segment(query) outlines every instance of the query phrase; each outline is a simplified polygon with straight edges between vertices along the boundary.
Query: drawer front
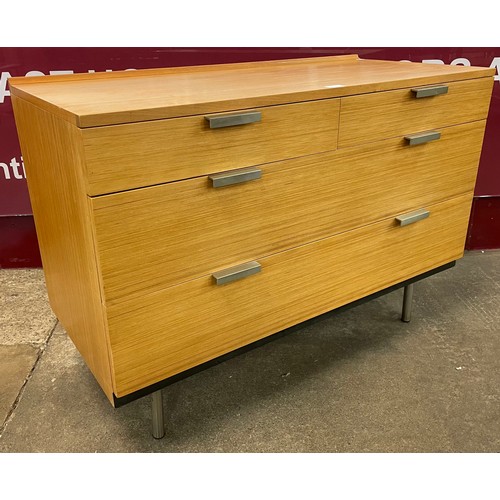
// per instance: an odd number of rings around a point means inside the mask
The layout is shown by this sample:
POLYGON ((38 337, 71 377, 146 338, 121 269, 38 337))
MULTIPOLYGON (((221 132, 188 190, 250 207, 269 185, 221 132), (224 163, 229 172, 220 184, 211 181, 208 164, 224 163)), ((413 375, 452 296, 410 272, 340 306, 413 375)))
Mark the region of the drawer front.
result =
POLYGON ((295 104, 259 108, 228 113, 153 121, 86 129, 82 131, 87 170, 88 194, 97 195, 204 175, 212 172, 244 167, 336 149, 340 99, 326 99, 295 104))
POLYGON ((422 86, 400 90, 367 94, 342 98, 339 137, 339 148, 351 146, 366 142, 415 133, 486 118, 488 111, 493 82, 491 78, 478 79, 441 84, 446 87, 448 92, 424 97, 417 97, 417 91, 436 86, 422 86))
POLYGON ((411 148, 400 139, 383 141, 375 147, 371 145, 261 166, 257 169, 232 172, 211 180, 205 177, 91 199, 94 212, 97 242, 107 303, 156 291, 205 274, 216 268, 261 257, 384 218, 401 211, 432 203, 473 190, 484 129, 484 121, 440 130, 441 139, 411 148), (213 188, 215 182, 233 182, 239 183, 213 188))
MULTIPOLYGON (((463 252, 472 195, 464 195, 438 204, 422 207, 430 212, 429 216, 412 224, 402 225, 392 218, 273 255, 245 267, 255 271, 241 278, 219 286, 211 274, 132 301, 106 307, 117 394, 120 397, 300 322, 461 257, 463 252)), ((224 271, 217 278, 236 273, 224 271)))

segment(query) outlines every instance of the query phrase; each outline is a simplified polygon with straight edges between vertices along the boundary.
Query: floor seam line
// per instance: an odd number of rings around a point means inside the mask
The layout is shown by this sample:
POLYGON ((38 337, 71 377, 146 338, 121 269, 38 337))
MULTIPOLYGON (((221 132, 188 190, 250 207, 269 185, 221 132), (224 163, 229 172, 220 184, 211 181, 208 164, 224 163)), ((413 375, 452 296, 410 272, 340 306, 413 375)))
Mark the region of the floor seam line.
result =
POLYGON ((17 408, 22 397, 26 387, 32 376, 42 357, 45 352, 49 342, 50 341, 59 322, 60 321, 56 320, 47 337, 43 344, 41 344, 40 348, 35 361, 24 381, 2 425, 0 425, 0 440, 14 412, 17 408))

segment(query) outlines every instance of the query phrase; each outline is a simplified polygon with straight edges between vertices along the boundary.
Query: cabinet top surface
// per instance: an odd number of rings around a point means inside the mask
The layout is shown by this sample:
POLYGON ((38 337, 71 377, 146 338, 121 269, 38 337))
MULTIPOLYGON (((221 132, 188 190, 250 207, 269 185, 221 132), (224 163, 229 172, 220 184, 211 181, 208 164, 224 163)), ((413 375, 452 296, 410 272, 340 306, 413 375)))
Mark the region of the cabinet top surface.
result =
POLYGON ((184 67, 102 73, 10 78, 9 84, 12 95, 24 99, 81 127, 89 127, 177 117, 328 98, 444 82, 494 76, 494 68, 471 67, 360 59, 355 55, 338 56, 184 67))

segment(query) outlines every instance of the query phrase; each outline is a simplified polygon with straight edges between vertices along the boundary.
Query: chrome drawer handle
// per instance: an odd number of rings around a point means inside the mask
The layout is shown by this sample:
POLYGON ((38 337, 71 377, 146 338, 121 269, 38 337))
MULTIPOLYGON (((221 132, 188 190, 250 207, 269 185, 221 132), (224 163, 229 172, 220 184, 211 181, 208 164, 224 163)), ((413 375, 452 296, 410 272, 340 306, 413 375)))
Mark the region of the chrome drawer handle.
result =
POLYGON ((214 278, 216 285, 221 285, 235 281, 249 276, 257 273, 261 271, 261 265, 255 261, 250 262, 246 263, 227 269, 213 273, 212 276, 214 278))
POLYGON ((440 132, 434 131, 429 131, 408 135, 404 137, 408 142, 408 146, 412 146, 421 144, 440 139, 441 135, 440 132))
POLYGON ((262 177, 262 173, 261 169, 257 168, 244 168, 246 169, 237 170, 230 172, 226 172, 210 175, 208 177, 211 182, 213 188, 217 188, 226 186, 236 184, 247 182, 253 180, 259 179, 262 177))
POLYGON ((405 214, 400 215, 396 217, 396 221, 399 222, 400 226, 405 226, 416 222, 426 218, 430 216, 430 211, 423 209, 419 209, 405 214))
POLYGON ((247 113, 231 114, 223 114, 217 115, 205 116, 205 119, 209 122, 209 126, 211 129, 235 126, 237 126, 251 123, 260 122, 262 118, 261 112, 245 112, 247 113))
POLYGON ((448 93, 448 85, 437 85, 435 86, 430 86, 410 89, 414 94, 414 98, 422 98, 434 96, 448 93))

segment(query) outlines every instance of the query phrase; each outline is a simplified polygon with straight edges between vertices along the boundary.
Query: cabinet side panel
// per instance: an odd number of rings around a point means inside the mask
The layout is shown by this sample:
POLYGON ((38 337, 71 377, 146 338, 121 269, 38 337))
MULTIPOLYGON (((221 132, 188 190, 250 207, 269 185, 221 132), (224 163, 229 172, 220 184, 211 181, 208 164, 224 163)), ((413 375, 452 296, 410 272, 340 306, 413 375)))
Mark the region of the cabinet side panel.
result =
POLYGON ((113 401, 113 388, 107 331, 105 320, 100 283, 93 242, 92 223, 85 193, 81 149, 81 132, 77 127, 13 95, 13 106, 27 177, 28 186, 51 307, 63 325, 110 401, 113 401))

